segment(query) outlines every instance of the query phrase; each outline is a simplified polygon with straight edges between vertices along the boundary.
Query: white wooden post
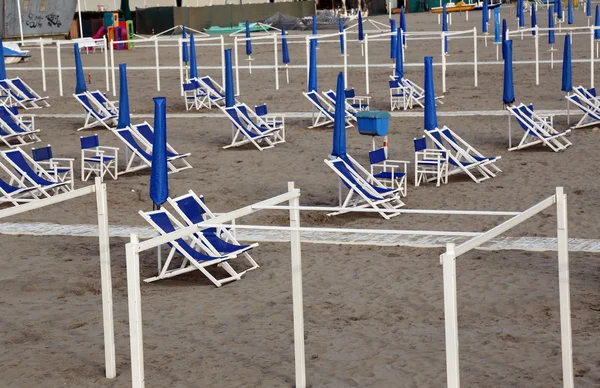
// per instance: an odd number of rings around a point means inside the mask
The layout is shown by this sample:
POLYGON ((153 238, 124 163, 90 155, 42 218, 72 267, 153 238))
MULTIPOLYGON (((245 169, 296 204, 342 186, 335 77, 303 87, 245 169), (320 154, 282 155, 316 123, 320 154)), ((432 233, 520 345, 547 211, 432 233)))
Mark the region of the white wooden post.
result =
POLYGON ((344 80, 346 88, 348 87, 348 62, 347 41, 347 36, 346 31, 343 32, 344 42, 343 46, 344 50, 343 58, 344 60, 344 80))
POLYGON ((235 67, 236 87, 236 96, 240 96, 240 91, 239 70, 239 60, 238 43, 238 39, 237 35, 234 39, 234 55, 235 67))
POLYGON ((561 332, 562 367, 563 369, 563 388, 574 388, 574 382, 572 352, 571 313, 570 300, 569 267, 567 213, 567 209, 566 196, 563 191, 563 187, 556 187, 557 223, 558 261, 559 283, 560 312, 561 332))
POLYGON ((364 55, 365 61, 365 77, 366 89, 366 93, 368 96, 370 92, 369 81, 369 59, 368 38, 368 34, 365 34, 364 39, 364 43, 365 57, 364 55))
POLYGON ((180 86, 180 95, 183 96, 184 92, 183 85, 185 81, 184 76, 184 69, 182 53, 182 38, 178 39, 178 50, 179 66, 180 86))
POLYGON ((443 93, 446 93, 446 64, 445 41, 445 32, 441 32, 441 39, 442 69, 442 89, 443 93))
POLYGON ((305 39, 306 47, 306 74, 307 86, 309 82, 310 62, 310 45, 311 43, 309 35, 308 37, 307 35, 305 39))
POLYGON ((104 47, 103 52, 104 56, 105 68, 105 79, 107 93, 110 90, 109 72, 108 63, 107 40, 106 36, 104 36, 103 39, 103 43, 104 47))
POLYGON ((537 25, 534 27, 536 32, 535 39, 535 63, 536 81, 536 85, 539 85, 539 78, 540 80, 539 73, 539 28, 537 25))
POLYGON ((460 388, 459 358, 459 346, 457 316, 457 299, 456 276, 456 267, 455 244, 448 243, 446 249, 446 253, 441 256, 443 268, 444 311, 445 323, 445 341, 446 353, 447 385, 448 388, 460 388))
POLYGON ((145 388, 144 366, 143 335, 141 301, 139 262, 138 239, 135 234, 131 234, 130 243, 126 244, 126 256, 127 278, 129 320, 132 384, 132 388, 145 388))
POLYGON ((221 66, 222 80, 222 84, 224 87, 226 82, 225 77, 225 53, 224 55, 225 48, 224 39, 223 35, 220 36, 221 52, 221 62, 222 60, 221 66))
POLYGON ((43 38, 40 37, 40 53, 41 57, 42 77, 42 81, 43 91, 45 92, 47 88, 46 81, 45 59, 45 58, 43 38))
POLYGON ((100 268, 101 270, 101 285, 103 312, 104 344, 105 354, 105 373, 107 378, 112 378, 116 377, 116 368, 115 349, 112 286, 111 271, 110 250, 108 226, 108 210, 106 189, 106 185, 102 183, 101 178, 95 177, 95 190, 96 194, 99 235, 100 268))
POLYGON ((477 31, 476 27, 473 27, 473 34, 474 54, 474 86, 478 88, 478 63, 477 42, 477 31))
POLYGON ((116 96, 116 77, 115 73, 116 71, 115 67, 114 54, 114 44, 111 42, 109 42, 110 50, 110 56, 111 70, 112 88, 113 96, 116 96))
MULTIPOLYGON (((23 28, 22 15, 21 4, 21 0, 16 0, 17 4, 18 20, 20 32, 21 42, 25 41, 24 40, 23 28)), ((80 4, 78 8, 79 10, 79 16, 80 30, 81 28, 81 13, 80 4)), ((81 32, 82 34, 82 29, 81 32)))
POLYGON ((594 76, 594 28, 592 27, 590 31, 590 88, 593 88, 595 83, 594 76))
POLYGON ((279 68, 278 63, 278 41, 277 34, 273 34, 274 50, 274 56, 275 76, 275 82, 276 90, 279 90, 279 76, 278 72, 279 68))
POLYGON ((160 91, 160 72, 159 57, 159 53, 158 38, 154 38, 155 54, 155 59, 156 73, 157 91, 160 91))
MULTIPOLYGON (((304 339, 303 300, 301 253, 301 247, 300 230, 290 230, 291 261, 292 279, 293 313, 294 335, 295 367, 295 372, 296 388, 306 388, 305 358, 304 339)), ((290 224, 290 228, 300 228, 300 211, 296 208, 299 206, 299 196, 289 200, 289 207, 297 207, 289 210, 290 224)), ((294 182, 288 182, 288 192, 294 191, 294 182)))
POLYGON ((61 54, 60 49, 61 45, 59 41, 56 42, 57 52, 57 63, 58 71, 59 91, 59 95, 63 97, 63 90, 62 73, 62 69, 61 54))

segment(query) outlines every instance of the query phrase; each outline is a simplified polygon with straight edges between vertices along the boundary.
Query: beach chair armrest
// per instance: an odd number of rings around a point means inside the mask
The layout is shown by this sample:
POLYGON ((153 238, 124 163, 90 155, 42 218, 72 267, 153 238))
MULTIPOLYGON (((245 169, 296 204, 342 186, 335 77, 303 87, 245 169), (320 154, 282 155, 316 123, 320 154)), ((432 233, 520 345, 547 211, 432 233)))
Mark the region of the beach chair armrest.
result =
POLYGON ((71 162, 75 160, 74 158, 52 158, 51 161, 62 162, 71 162))

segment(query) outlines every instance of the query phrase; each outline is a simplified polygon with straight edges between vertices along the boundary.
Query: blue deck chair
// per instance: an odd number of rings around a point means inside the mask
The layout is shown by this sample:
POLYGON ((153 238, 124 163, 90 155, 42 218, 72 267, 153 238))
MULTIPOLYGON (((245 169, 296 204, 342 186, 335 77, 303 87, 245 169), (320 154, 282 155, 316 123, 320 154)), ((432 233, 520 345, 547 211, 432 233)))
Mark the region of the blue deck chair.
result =
MULTIPOLYGON (((166 144, 167 152, 167 160, 170 170, 173 172, 181 171, 192 167, 186 159, 186 158, 192 154, 188 153, 183 154, 176 152, 174 148, 168 143, 166 144), (176 167, 174 163, 178 163, 176 167)), ((140 136, 138 138, 146 147, 146 152, 151 155, 154 143, 154 128, 147 122, 140 124, 134 125, 130 128, 137 132, 140 136)))
MULTIPOLYGON (((417 105, 423 108, 424 104, 425 92, 423 88, 417 84, 406 78, 399 78, 390 76, 389 87, 390 85, 390 100, 391 110, 397 109, 401 109, 405 110, 409 108, 412 108, 417 105)), ((435 99, 436 104, 444 104, 441 99, 445 96, 436 96, 435 99)))
POLYGON ((48 173, 36 162, 20 148, 11 150, 2 152, 1 155, 21 177, 19 180, 19 184, 26 187, 36 187, 48 194, 52 193, 57 194, 61 192, 67 192, 71 191, 71 181, 59 182, 48 173))
POLYGON ((441 183, 447 184, 448 174, 448 153, 445 152, 437 148, 428 148, 427 144, 427 140, 425 136, 413 139, 415 152, 415 186, 419 186, 423 182, 427 182, 436 181, 436 186, 439 187, 441 183))
POLYGON ((118 116, 119 112, 117 105, 118 105, 118 101, 113 101, 109 100, 105 93, 98 90, 94 91, 87 91, 87 94, 95 101, 97 105, 99 105, 106 109, 109 113, 114 114, 118 116))
MULTIPOLYGON (((335 108, 316 91, 311 91, 309 92, 303 92, 303 95, 310 101, 313 106, 317 108, 317 116, 313 118, 313 124, 308 128, 314 128, 324 126, 328 126, 333 125, 334 121, 335 108)), ((353 125, 348 118, 347 114, 345 119, 346 123, 346 128, 353 126, 353 125)))
POLYGON ((566 96, 567 100, 579 108, 583 113, 583 117, 572 128, 576 129, 600 124, 600 101, 597 97, 595 88, 587 89, 581 86, 572 89, 574 93, 566 96))
MULTIPOLYGON (((27 105, 31 108, 42 108, 37 103, 43 103, 45 107, 49 107, 51 105, 46 101, 48 97, 43 97, 39 95, 36 91, 27 84, 20 78, 16 77, 17 78, 8 79, 8 81, 23 99, 27 101, 27 105)), ((23 108, 28 109, 27 106, 23 108)))
MULTIPOLYGON (((240 280, 244 273, 237 273, 227 261, 236 257, 233 255, 226 255, 212 256, 206 252, 204 245, 199 239, 192 235, 188 237, 192 243, 189 243, 182 238, 176 239, 168 243, 171 249, 163 265, 159 258, 158 264, 159 272, 157 276, 145 279, 144 282, 151 282, 176 276, 193 271, 198 270, 208 278, 215 286, 220 287, 224 284, 230 282, 240 280), (206 268, 215 265, 222 267, 230 276, 222 279, 216 279, 206 268), (172 269, 170 269, 175 253, 177 253, 183 256, 183 262, 172 269)), ((138 212, 142 217, 163 236, 173 232, 183 226, 169 213, 164 209, 150 212, 138 212)))
POLYGON ((22 115, 18 116, 13 113, 15 109, 0 105, 0 141, 1 141, 10 148, 30 144, 41 141, 37 134, 38 130, 33 130, 33 118, 29 119, 29 121, 24 121, 22 115))
MULTIPOLYGON (((4 100, 4 104, 8 106, 17 106, 27 110, 28 109, 35 108, 32 103, 31 99, 27 97, 22 95, 8 79, 4 79, 0 81, 0 90, 2 91, 4 100)), ((37 106, 38 109, 42 107, 37 106)))
POLYGON ((546 146, 555 152, 566 150, 572 143, 564 137, 572 130, 560 132, 555 130, 547 119, 538 117, 534 111, 532 105, 528 106, 521 104, 518 106, 513 105, 507 108, 511 115, 515 117, 520 126, 525 132, 523 137, 517 146, 508 149, 509 151, 521 149, 540 144, 546 146))
MULTIPOLYGON (((344 105, 346 117, 348 121, 356 121, 356 113, 359 111, 353 107, 346 101, 345 101, 344 105)), ((325 91, 327 92, 322 92, 322 94, 328 101, 335 110, 336 104, 336 92, 330 89, 331 90, 325 91)))
POLYGON ((273 135, 271 140, 273 144, 285 143, 285 132, 283 123, 275 120, 271 120, 270 123, 263 119, 264 116, 260 116, 254 112, 245 104, 241 103, 236 105, 238 112, 244 119, 247 124, 254 132, 264 134, 272 133, 273 135))
POLYGON ((69 182, 71 190, 74 190, 74 175, 73 177, 74 170, 73 166, 74 158, 54 158, 51 145, 48 145, 40 148, 32 148, 31 151, 33 160, 49 174, 55 181, 62 182, 69 182))
POLYGON ((381 148, 369 152, 370 170, 370 176, 382 183, 386 186, 392 188, 399 188, 401 196, 406 198, 407 192, 407 167, 410 162, 406 161, 388 159, 385 148, 381 148))
POLYGON ((87 181, 91 175, 99 177, 103 180, 105 175, 107 174, 116 180, 118 176, 118 154, 119 148, 105 146, 101 146, 99 142, 99 138, 97 134, 89 136, 80 137, 81 155, 81 177, 82 181, 87 181))
MULTIPOLYGON (((248 252, 259 245, 257 242, 249 245, 241 245, 227 228, 208 228, 203 230, 197 236, 214 255, 227 254, 243 255, 252 266, 247 270, 253 270, 259 267, 248 252)), ((201 223, 203 221, 212 219, 216 216, 205 204, 203 196, 197 196, 191 189, 187 194, 174 198, 166 198, 169 203, 189 226, 201 223)))
MULTIPOLYGON (((285 114, 272 114, 268 112, 267 104, 265 102, 264 104, 255 106, 255 113, 271 127, 280 127, 285 134, 285 114)), ((285 138, 285 135, 282 136, 285 138)))
POLYGON ((5 173, 3 174, 11 179, 8 183, 5 179, 0 178, 0 203, 12 203, 13 205, 17 205, 37 200, 41 198, 46 198, 51 196, 43 190, 37 185, 27 182, 28 186, 10 170, 4 164, 0 163, 0 169, 5 173))
POLYGON ((370 96, 357 96, 354 88, 350 88, 345 90, 345 95, 346 99, 350 105, 350 106, 359 111, 364 110, 369 110, 370 96))
POLYGON ((340 207, 347 209, 327 214, 330 216, 351 212, 353 208, 371 208, 376 209, 383 218, 388 219, 401 213, 387 213, 383 210, 395 210, 405 206, 399 195, 399 189, 390 189, 371 183, 362 177, 356 170, 356 164, 350 166, 351 160, 338 158, 334 158, 330 160, 325 159, 325 163, 334 171, 349 190, 347 195, 340 207))
POLYGON ((86 113, 85 125, 77 129, 77 131, 101 125, 109 129, 117 126, 118 114, 111 112, 105 107, 92 98, 87 92, 85 92, 78 94, 72 94, 83 107, 86 113))
POLYGON ((258 133, 255 129, 248 121, 249 120, 242 120, 241 116, 243 117, 236 107, 222 108, 220 109, 224 112, 231 122, 233 126, 232 141, 229 145, 223 147, 223 149, 229 149, 227 148, 237 147, 248 144, 252 144, 261 151, 270 148, 275 147, 271 139, 275 130, 269 131, 264 131, 261 129, 258 133))
MULTIPOLYGON (((208 106, 210 109, 213 106, 221 106, 225 104, 225 89, 208 75, 198 79, 200 84, 207 93, 207 97, 203 101, 204 106, 208 106)), ((238 102, 236 98, 236 103, 238 102)))
POLYGON ((209 97, 205 89, 201 86, 200 82, 196 79, 190 79, 188 83, 183 83, 184 99, 186 106, 186 110, 190 110, 194 108, 198 110, 204 107, 210 108, 209 97))

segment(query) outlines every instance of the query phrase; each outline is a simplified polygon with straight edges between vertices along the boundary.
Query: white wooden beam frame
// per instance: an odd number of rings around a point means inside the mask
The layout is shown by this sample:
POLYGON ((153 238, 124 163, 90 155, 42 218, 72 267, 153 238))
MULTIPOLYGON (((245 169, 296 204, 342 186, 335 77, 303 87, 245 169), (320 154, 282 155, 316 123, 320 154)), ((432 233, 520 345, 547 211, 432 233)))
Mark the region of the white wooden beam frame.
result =
POLYGON ((0 219, 20 214, 70 200, 76 198, 95 193, 96 197, 99 239, 100 272, 103 313, 104 342, 105 362, 105 374, 107 378, 112 378, 116 377, 116 367, 113 310, 112 287, 111 271, 110 250, 108 228, 108 212, 106 186, 100 178, 96 178, 94 185, 89 186, 62 194, 55 195, 51 197, 34 201, 21 205, 8 208, 0 211, 0 219))
MULTIPOLYGON (((322 231, 342 233, 357 232, 369 233, 368 229, 312 228, 304 228, 300 226, 300 210, 332 212, 336 207, 306 206, 299 206, 300 190, 294 187, 294 182, 289 182, 287 193, 272 198, 216 217, 193 226, 183 228, 172 233, 139 243, 136 235, 131 235, 131 241, 126 246, 132 370, 132 388, 143 388, 145 383, 144 371, 139 260, 139 253, 156 247, 178 238, 182 238, 206 228, 223 226, 232 227, 228 222, 261 210, 289 210, 290 227, 281 226, 235 225, 236 229, 286 230, 290 232, 294 333, 295 379, 297 388, 306 388, 302 280, 300 232, 305 231, 322 231), (287 206, 278 204, 288 202, 287 206)), ((572 342, 571 337, 567 218, 566 196, 560 186, 554 195, 522 212, 496 211, 429 210, 410 209, 390 210, 397 213, 433 215, 512 216, 512 218, 484 233, 476 232, 455 232, 400 230, 377 230, 378 233, 401 234, 435 234, 468 236, 473 238, 458 246, 448 244, 446 253, 440 256, 443 269, 444 311, 445 315, 447 375, 448 387, 456 388, 460 387, 457 304, 456 287, 456 258, 509 230, 555 204, 557 208, 558 255, 563 381, 563 388, 573 388, 572 342)), ((356 212, 371 212, 377 209, 355 209, 356 212)))

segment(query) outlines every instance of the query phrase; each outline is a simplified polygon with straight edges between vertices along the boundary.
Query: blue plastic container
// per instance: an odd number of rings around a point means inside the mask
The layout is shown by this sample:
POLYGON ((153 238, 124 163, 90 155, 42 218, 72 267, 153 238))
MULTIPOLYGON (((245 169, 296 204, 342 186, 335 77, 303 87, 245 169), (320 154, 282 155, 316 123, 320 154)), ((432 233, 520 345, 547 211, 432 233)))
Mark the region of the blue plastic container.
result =
POLYGON ((363 135, 376 136, 383 136, 387 135, 388 131, 389 119, 391 116, 388 112, 374 111, 361 111, 356 114, 358 125, 358 132, 363 135))

